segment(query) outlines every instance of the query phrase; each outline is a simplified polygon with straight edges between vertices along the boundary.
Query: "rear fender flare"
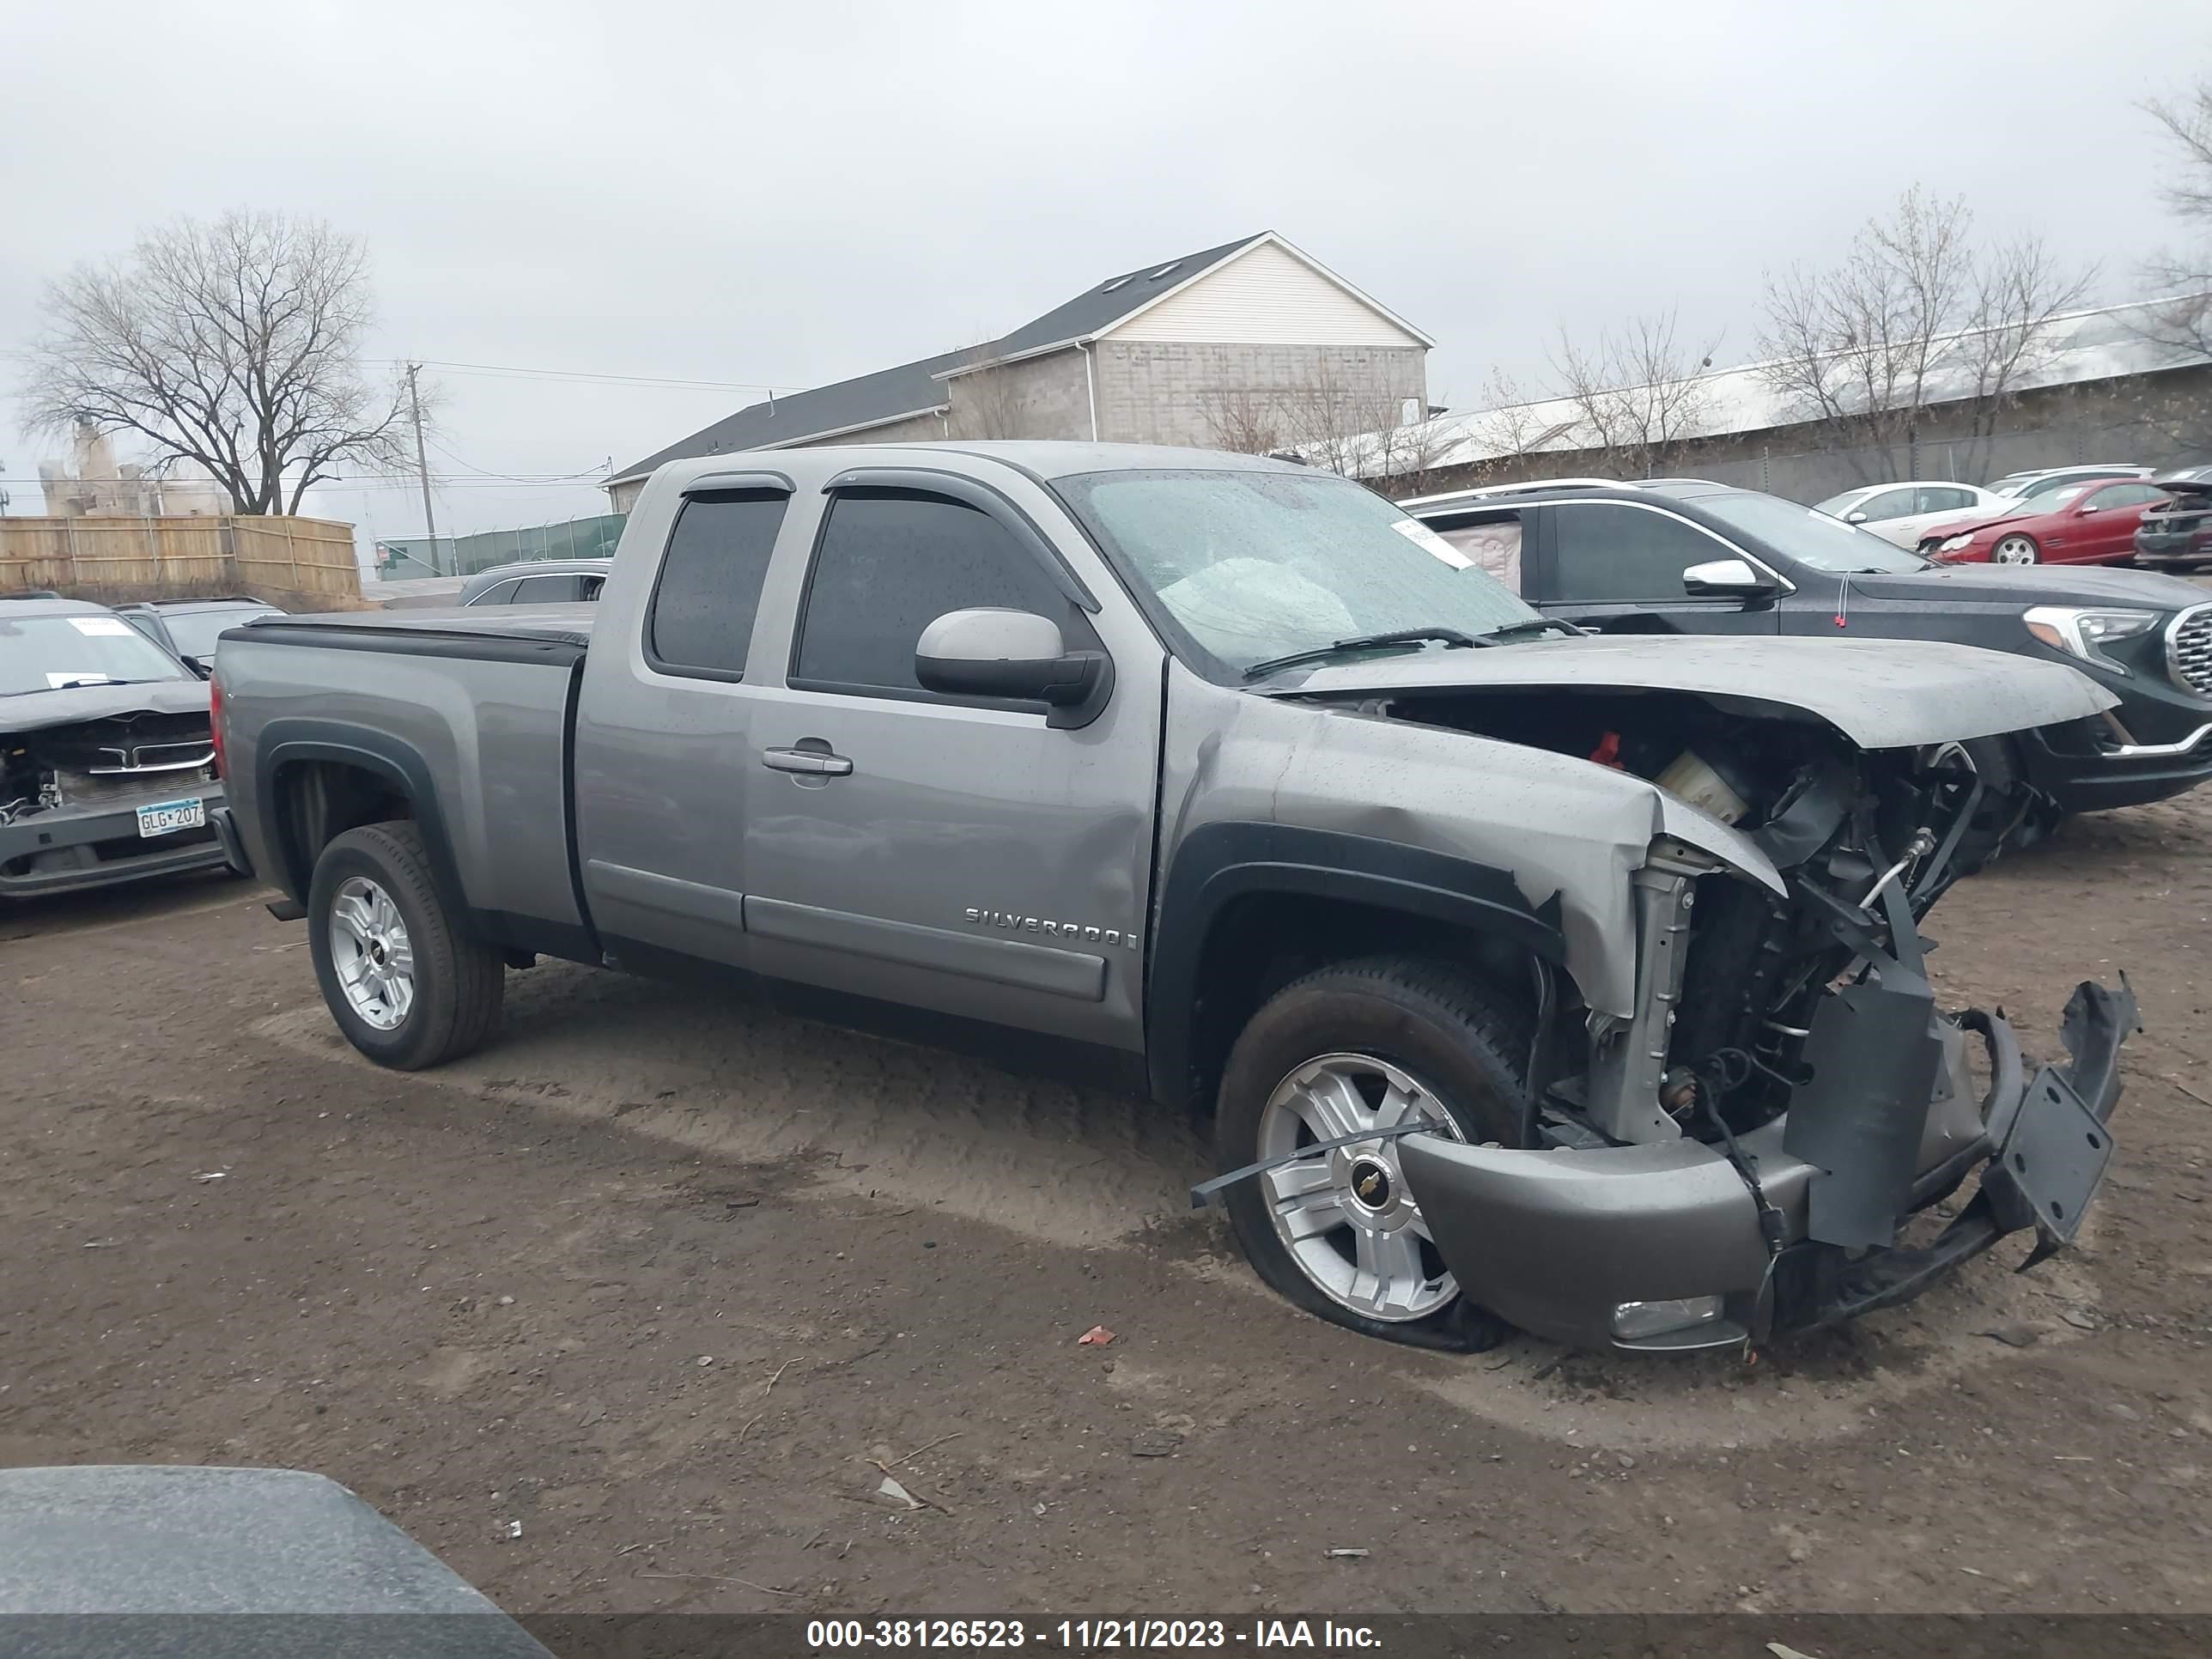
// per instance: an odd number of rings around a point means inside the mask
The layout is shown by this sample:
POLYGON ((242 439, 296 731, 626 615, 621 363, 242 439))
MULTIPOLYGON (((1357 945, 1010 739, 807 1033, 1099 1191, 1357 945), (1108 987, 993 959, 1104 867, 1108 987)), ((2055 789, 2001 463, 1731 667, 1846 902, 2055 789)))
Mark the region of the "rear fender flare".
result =
POLYGON ((403 741, 372 729, 318 718, 295 717, 272 720, 262 729, 254 758, 257 799, 264 804, 281 886, 291 897, 305 904, 313 876, 313 859, 280 816, 278 783, 285 767, 305 762, 328 762, 356 768, 383 780, 408 801, 431 863, 433 876, 449 915, 459 919, 470 912, 430 769, 422 754, 403 741))

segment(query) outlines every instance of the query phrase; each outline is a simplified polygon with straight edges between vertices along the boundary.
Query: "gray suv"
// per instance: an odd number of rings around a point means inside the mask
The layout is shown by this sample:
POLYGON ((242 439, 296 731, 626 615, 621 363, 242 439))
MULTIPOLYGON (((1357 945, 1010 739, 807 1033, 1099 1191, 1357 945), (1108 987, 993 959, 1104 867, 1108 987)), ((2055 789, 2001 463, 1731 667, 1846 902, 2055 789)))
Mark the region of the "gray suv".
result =
POLYGON ((1083 444, 939 444, 728 454, 665 465, 645 487, 597 606, 291 617, 227 634, 217 656, 235 860, 283 889, 338 1029, 375 1061, 412 1068, 468 1052, 495 1030, 506 971, 544 953, 629 971, 714 975, 808 1014, 1111 1079, 1211 1115, 1224 1173, 1194 1196, 1222 1200, 1258 1273, 1300 1307, 1378 1337, 1468 1350, 1516 1325, 1565 1342, 1673 1350, 1731 1344, 1900 1301, 2010 1231, 2062 1248, 2101 1180, 2130 996, 2085 983, 2068 1009, 2069 1062, 2030 1066, 2001 1018, 1939 1007, 1923 969, 1923 921, 1965 867, 1965 830, 2005 780, 1979 775, 1966 740, 2100 717, 2112 696, 2067 666, 1961 647, 1897 641, 1589 636, 1533 610, 1434 532, 1364 488, 1297 466, 1206 452, 1083 444), (1973 1178, 1975 1192, 1934 1244, 1906 1247, 1899 1227, 1973 1178))

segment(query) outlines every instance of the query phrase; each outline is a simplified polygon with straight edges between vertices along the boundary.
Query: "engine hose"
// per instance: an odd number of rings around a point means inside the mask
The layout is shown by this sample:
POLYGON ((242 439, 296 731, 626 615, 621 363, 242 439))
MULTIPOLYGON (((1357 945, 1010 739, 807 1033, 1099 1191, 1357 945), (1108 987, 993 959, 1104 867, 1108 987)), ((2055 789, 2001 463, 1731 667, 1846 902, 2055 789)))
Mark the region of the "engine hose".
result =
POLYGON ((1692 1072, 1690 1083, 1707 1119, 1719 1133, 1725 1149, 1725 1156, 1753 1199, 1757 1212, 1759 1229, 1771 1259, 1779 1256, 1786 1243, 1786 1218, 1767 1197, 1757 1175, 1755 1160, 1743 1152, 1717 1107, 1713 1096, 1702 1078, 1692 1072))

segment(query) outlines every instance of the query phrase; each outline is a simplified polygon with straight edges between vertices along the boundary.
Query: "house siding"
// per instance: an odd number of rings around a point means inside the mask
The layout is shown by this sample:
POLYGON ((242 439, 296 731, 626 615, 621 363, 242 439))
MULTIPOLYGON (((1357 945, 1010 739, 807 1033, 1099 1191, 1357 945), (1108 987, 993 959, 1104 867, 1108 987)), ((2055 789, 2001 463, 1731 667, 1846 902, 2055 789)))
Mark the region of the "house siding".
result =
POLYGON ((1420 346, 1421 341, 1277 244, 1262 241, 1103 337, 1114 341, 1160 341, 1191 343, 1363 346, 1388 349, 1420 346))
POLYGON ((961 374, 948 381, 950 434, 961 439, 1018 438, 1084 441, 1092 437, 1089 383, 1083 349, 1074 348, 961 374))
POLYGON ((1108 340, 1095 348, 1099 432, 1101 440, 1215 447, 1229 441, 1222 428, 1222 399, 1308 399, 1322 386, 1346 407, 1385 411, 1394 422, 1403 403, 1425 404, 1425 349, 1412 342, 1390 346, 1108 340))

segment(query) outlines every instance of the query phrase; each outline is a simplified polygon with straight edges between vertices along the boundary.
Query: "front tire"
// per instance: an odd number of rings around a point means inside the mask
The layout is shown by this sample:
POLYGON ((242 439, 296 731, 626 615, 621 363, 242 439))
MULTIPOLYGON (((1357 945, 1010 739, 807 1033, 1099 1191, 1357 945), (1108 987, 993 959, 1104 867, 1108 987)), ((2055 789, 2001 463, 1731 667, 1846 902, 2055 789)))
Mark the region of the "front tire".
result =
POLYGON ((421 1069, 462 1056, 479 1047, 497 1026, 503 999, 503 953, 465 936, 455 925, 437 890, 421 833, 410 822, 397 821, 349 830, 326 844, 315 865, 307 907, 311 954, 326 1005, 347 1041, 377 1064, 400 1070, 421 1069))
MULTIPOLYGON (((1217 1155, 1224 1170, 1420 1114, 1444 1121, 1452 1137, 1471 1142, 1520 1145, 1531 1022, 1525 1010, 1469 970, 1444 961, 1378 957, 1329 966, 1285 986, 1253 1016, 1234 1045, 1223 1076, 1216 1121, 1217 1155)), ((1261 1279, 1298 1308, 1362 1334, 1436 1349, 1479 1352, 1505 1339, 1511 1328, 1462 1294, 1437 1254, 1401 1170, 1395 1138, 1355 1145, 1260 1175, 1230 1188, 1225 1204, 1243 1250, 1261 1279)))
POLYGON ((2014 534, 2002 537, 1992 549, 1991 562, 1997 564, 2033 565, 2039 562, 2039 546, 2033 538, 2024 534, 2014 534))

